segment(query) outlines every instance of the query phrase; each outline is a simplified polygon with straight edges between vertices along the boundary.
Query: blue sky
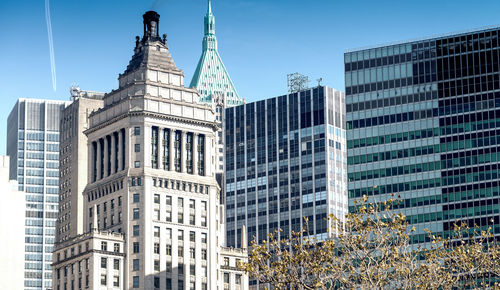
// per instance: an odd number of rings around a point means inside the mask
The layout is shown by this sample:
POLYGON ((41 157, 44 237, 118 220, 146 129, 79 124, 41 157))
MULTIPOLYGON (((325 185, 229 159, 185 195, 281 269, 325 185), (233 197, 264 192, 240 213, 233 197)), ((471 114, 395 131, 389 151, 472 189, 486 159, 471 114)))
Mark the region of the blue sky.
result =
MULTIPOLYGON (((322 77, 324 84, 344 91, 343 53, 349 49, 425 37, 500 24, 500 1, 428 0, 413 1, 361 0, 340 1, 332 0, 241 0, 213 0, 213 9, 216 19, 216 31, 221 56, 241 96, 249 102, 286 93, 286 74, 298 72, 308 75, 312 81, 322 77)), ((57 80, 57 90, 53 90, 44 0, 0 0, 0 97, 3 104, 0 108, 0 154, 5 154, 6 122, 9 113, 18 98, 40 98, 68 100, 70 84, 77 83, 82 89, 107 92, 117 87, 117 77, 125 68, 132 55, 135 36, 142 34, 142 14, 154 7, 160 14, 160 33, 167 33, 170 49, 177 66, 184 70, 188 86, 200 55, 203 32, 203 18, 207 5, 206 0, 51 0, 50 4, 57 80)))

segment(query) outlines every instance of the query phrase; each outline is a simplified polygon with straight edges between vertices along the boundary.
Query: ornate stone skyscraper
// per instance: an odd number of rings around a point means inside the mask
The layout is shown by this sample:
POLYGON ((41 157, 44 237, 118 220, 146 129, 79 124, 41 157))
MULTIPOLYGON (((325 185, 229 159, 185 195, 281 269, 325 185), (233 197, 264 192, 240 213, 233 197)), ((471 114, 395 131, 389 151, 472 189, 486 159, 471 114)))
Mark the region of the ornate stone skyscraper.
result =
MULTIPOLYGON (((89 153, 88 184, 83 194, 84 203, 83 224, 87 234, 65 242, 55 250, 54 259, 55 286, 69 283, 70 279, 59 275, 61 269, 81 263, 80 256, 66 253, 80 253, 80 249, 73 251, 84 239, 92 239, 91 245, 99 243, 105 256, 87 256, 90 265, 83 275, 89 275, 89 285, 94 285, 97 280, 102 286, 132 289, 223 289, 223 283, 239 283, 243 290, 248 280, 235 267, 236 259, 246 259, 246 250, 223 248, 224 235, 222 215, 223 209, 219 202, 220 189, 215 177, 215 139, 218 128, 213 107, 199 102, 199 95, 195 88, 184 88, 184 72, 177 68, 170 54, 165 35, 159 36, 159 14, 150 10, 144 14, 144 34, 142 38, 137 37, 133 56, 124 73, 119 75, 119 88, 104 96, 104 107, 91 114, 89 120, 89 129, 85 131, 88 138, 89 153), (117 256, 124 256, 123 266, 117 256), (100 265, 93 265, 94 261, 100 261, 100 265)), ((72 279, 79 279, 79 274, 71 273, 72 279)))

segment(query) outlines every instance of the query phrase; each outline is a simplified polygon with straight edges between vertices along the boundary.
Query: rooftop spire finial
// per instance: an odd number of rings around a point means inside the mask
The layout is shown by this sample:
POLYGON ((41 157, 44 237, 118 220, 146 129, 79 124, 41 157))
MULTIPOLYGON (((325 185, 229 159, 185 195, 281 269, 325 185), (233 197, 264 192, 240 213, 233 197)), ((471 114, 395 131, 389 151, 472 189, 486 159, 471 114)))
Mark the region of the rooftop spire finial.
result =
POLYGON ((210 35, 215 35, 215 18, 213 14, 212 15, 211 0, 208 0, 208 8, 207 13, 205 17, 205 36, 210 35))

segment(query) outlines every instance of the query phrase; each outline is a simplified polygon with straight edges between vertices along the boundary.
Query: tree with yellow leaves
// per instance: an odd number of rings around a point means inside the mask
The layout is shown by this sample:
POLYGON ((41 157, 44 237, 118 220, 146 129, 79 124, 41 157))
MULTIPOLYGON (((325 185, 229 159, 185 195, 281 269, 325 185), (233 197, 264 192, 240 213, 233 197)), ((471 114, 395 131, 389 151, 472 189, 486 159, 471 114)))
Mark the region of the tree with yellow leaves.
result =
POLYGON ((252 278, 275 288, 286 289, 448 289, 459 287, 471 287, 500 288, 499 284, 495 282, 495 277, 500 277, 500 247, 491 234, 491 230, 482 232, 459 225, 455 225, 454 234, 450 239, 429 235, 431 242, 420 246, 410 244, 410 235, 415 229, 409 225, 405 216, 392 210, 392 205, 397 201, 392 199, 378 204, 369 203, 366 196, 356 204, 357 212, 348 214, 344 222, 331 215, 332 231, 337 228, 335 238, 321 241, 307 235, 307 225, 302 231, 293 233, 289 239, 277 239, 277 233, 270 233, 268 239, 258 243, 254 240, 249 254, 249 261, 241 266, 252 278))

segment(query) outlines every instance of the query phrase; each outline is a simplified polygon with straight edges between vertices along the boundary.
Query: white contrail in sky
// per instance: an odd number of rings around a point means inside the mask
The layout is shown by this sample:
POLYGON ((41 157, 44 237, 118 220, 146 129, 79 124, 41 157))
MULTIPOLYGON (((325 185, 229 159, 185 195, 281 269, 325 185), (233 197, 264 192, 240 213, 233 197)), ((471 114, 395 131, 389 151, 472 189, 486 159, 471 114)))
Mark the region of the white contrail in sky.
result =
POLYGON ((50 12, 50 5, 49 0, 45 0, 45 12, 47 28, 50 53, 51 70, 53 91, 56 91, 56 70, 55 61, 54 50, 53 39, 51 23, 50 12))

